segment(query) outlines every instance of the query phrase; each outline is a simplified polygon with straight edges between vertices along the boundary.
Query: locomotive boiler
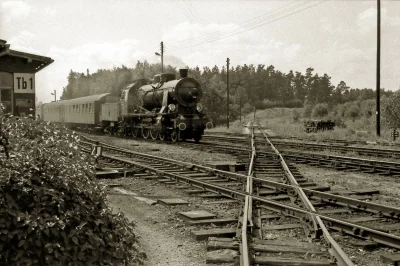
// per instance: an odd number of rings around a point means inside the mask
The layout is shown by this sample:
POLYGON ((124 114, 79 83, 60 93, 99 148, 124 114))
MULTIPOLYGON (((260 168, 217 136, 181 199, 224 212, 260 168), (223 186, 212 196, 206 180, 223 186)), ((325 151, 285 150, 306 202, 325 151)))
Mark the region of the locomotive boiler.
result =
POLYGON ((106 103, 102 105, 101 115, 102 125, 103 129, 113 134, 124 135, 129 135, 136 138, 139 137, 157 139, 170 139, 175 142, 188 139, 192 139, 196 142, 200 141, 206 127, 208 120, 203 112, 203 107, 200 102, 203 93, 200 83, 195 79, 188 77, 188 69, 180 69, 180 77, 177 79, 174 74, 169 74, 165 73, 156 75, 153 80, 141 79, 129 85, 122 91, 120 101, 116 103, 106 103))

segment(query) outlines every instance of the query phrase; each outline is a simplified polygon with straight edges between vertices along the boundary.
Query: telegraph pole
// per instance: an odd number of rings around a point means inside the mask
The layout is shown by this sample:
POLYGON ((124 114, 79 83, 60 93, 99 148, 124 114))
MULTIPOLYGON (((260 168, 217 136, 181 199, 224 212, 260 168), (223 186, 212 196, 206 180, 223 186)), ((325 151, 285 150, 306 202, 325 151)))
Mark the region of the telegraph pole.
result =
POLYGON ((240 111, 240 123, 242 121, 242 117, 241 119, 242 113, 242 109, 241 104, 242 106, 242 101, 241 97, 242 95, 241 91, 242 91, 241 87, 239 87, 239 101, 240 109, 239 107, 240 111))
POLYGON ((377 74, 376 81, 376 132, 377 136, 380 136, 380 62, 381 42, 381 1, 377 0, 377 69, 376 76, 377 74))
POLYGON ((161 57, 161 73, 163 73, 163 63, 164 47, 163 42, 161 42, 160 47, 160 52, 162 53, 155 52, 156 55, 161 57))
POLYGON ((161 62, 162 74, 163 72, 163 61, 164 49, 163 42, 161 42, 161 62))
POLYGON ((55 92, 50 94, 53 95, 54 95, 55 99, 54 101, 56 102, 56 90, 53 91, 55 92))
POLYGON ((227 127, 229 130, 229 64, 230 60, 231 59, 227 58, 227 86, 227 127))

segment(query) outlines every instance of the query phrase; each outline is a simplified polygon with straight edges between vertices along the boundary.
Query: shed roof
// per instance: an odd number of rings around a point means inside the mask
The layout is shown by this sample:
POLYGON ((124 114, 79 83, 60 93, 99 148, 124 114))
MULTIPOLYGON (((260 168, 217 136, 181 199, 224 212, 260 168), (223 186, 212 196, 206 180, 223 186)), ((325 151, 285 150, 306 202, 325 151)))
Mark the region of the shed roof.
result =
POLYGON ((0 57, 8 55, 9 56, 17 57, 26 59, 29 63, 34 63, 34 71, 35 73, 41 70, 47 66, 54 62, 54 60, 49 57, 42 56, 13 50, 10 49, 10 44, 5 44, 8 43, 4 40, 0 40, 0 57))

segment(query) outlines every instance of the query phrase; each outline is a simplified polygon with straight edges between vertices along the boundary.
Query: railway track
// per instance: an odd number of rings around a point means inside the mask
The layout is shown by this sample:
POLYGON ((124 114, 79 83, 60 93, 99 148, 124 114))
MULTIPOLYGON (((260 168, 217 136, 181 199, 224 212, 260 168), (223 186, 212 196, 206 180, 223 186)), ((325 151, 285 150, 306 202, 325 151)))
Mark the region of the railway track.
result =
MULTIPOLYGON (((221 171, 212 168, 180 162, 164 158, 136 153, 109 145, 101 144, 106 151, 116 153, 112 155, 106 155, 102 157, 112 160, 116 160, 124 164, 134 165, 149 172, 145 175, 155 174, 156 177, 161 178, 173 183, 180 181, 190 185, 205 193, 211 193, 229 198, 242 200, 246 203, 243 211, 251 209, 248 202, 254 203, 259 209, 253 212, 257 214, 260 209, 287 215, 292 218, 296 217, 302 219, 308 220, 310 215, 318 216, 331 230, 338 230, 357 237, 374 239, 374 243, 378 243, 398 249, 400 248, 400 238, 386 230, 386 232, 358 224, 362 219, 356 222, 344 218, 348 217, 350 213, 366 213, 370 215, 378 215, 393 222, 392 228, 396 228, 397 222, 400 217, 400 209, 362 201, 355 199, 350 196, 337 195, 319 191, 324 189, 318 188, 303 178, 298 177, 296 173, 292 173, 293 177, 297 177, 298 185, 290 183, 284 180, 279 183, 279 175, 283 175, 277 171, 277 154, 267 157, 265 153, 258 153, 256 164, 253 163, 256 175, 263 173, 268 175, 269 179, 258 177, 250 178, 256 189, 251 193, 242 190, 249 178, 250 172, 245 175, 221 171), (290 201, 284 205, 281 200, 293 198, 293 194, 297 194, 300 187, 305 195, 309 197, 314 204, 320 207, 320 212, 300 207, 290 201), (333 216, 339 213, 345 214, 343 219, 338 219, 333 216), (270 180, 274 175, 278 179, 274 181, 270 180), (271 165, 273 170, 266 171, 271 165), (265 158, 266 162, 257 160, 265 158), (121 158, 122 153, 125 159, 121 158), (271 196, 276 198, 267 197, 271 196)), ((241 225, 246 225, 249 221, 243 221, 241 225)), ((379 218, 374 217, 375 224, 379 218)), ((263 214, 264 216, 268 217, 269 214, 263 214)), ((82 143, 90 146, 90 143, 82 143)), ((289 170, 292 165, 288 164, 289 170)))
MULTIPOLYGON (((376 160, 372 159, 366 159, 354 157, 322 154, 318 153, 302 152, 282 149, 282 155, 289 160, 294 162, 307 164, 339 170, 357 171, 367 173, 375 173, 381 175, 400 177, 400 162, 376 160)), ((357 151, 361 154, 375 154, 393 158, 397 158, 400 157, 400 151, 396 150, 367 149, 356 147, 343 147, 339 149, 343 152, 352 152, 357 151)), ((322 146, 320 145, 297 143, 287 143, 277 142, 277 147, 283 146, 284 147, 294 148, 304 150, 311 146, 318 150, 322 146)), ((235 142, 243 146, 246 142, 246 138, 227 138, 218 136, 217 138, 212 137, 212 139, 228 142, 235 142)), ((244 148, 235 148, 235 145, 219 144, 216 147, 229 149, 230 146, 233 151, 235 150, 244 148)), ((265 140, 261 140, 256 143, 261 146, 259 149, 261 153, 264 152, 262 148, 266 146, 265 140)), ((213 145, 210 143, 203 143, 203 145, 213 145)), ((332 151, 335 151, 335 146, 333 146, 332 151)), ((324 144, 322 147, 326 147, 324 144)))
MULTIPOLYGON (((292 149, 310 151, 317 151, 334 152, 347 154, 349 153, 356 154, 362 156, 368 156, 388 158, 396 159, 400 158, 400 150, 396 149, 384 149, 361 147, 347 146, 331 144, 312 143, 306 142, 298 142, 278 140, 270 138, 274 140, 274 145, 281 149, 292 149)), ((221 142, 231 142, 235 143, 240 144, 246 143, 246 137, 230 137, 210 135, 205 135, 204 138, 206 140, 215 140, 221 142)), ((265 140, 260 140, 261 144, 265 144, 265 140)))
MULTIPOLYGON (((331 259, 332 256, 338 265, 354 265, 336 242, 330 235, 324 224, 320 218, 311 213, 306 213, 302 220, 287 216, 283 219, 278 216, 279 223, 275 223, 277 216, 272 213, 273 209, 267 208, 253 208, 253 198, 249 195, 255 195, 260 196, 260 190, 253 191, 253 175, 260 172, 264 175, 272 172, 276 173, 277 166, 274 162, 274 158, 270 158, 265 162, 261 162, 257 156, 254 132, 254 125, 251 130, 252 135, 251 142, 252 151, 248 168, 248 175, 246 185, 246 193, 247 193, 243 215, 242 230, 241 239, 242 243, 241 247, 242 265, 262 264, 273 265, 332 265, 335 263, 331 259), (302 238, 303 241, 299 241, 299 237, 293 239, 293 230, 303 228, 305 233, 302 238), (307 239, 311 238, 315 239, 320 237, 321 233, 325 240, 325 245, 313 243, 307 243, 307 239), (268 233, 272 231, 279 231, 279 239, 269 240, 268 233), (250 248, 247 238, 248 234, 252 236, 252 241, 254 243, 250 248), (274 248, 264 249, 258 247, 259 243, 274 248), (251 249, 253 254, 256 252, 257 256, 253 256, 253 261, 250 257, 249 248, 251 249), (307 254, 318 256, 306 258, 307 254), (263 237, 267 234, 267 238, 263 237)), ((291 197, 291 203, 297 207, 296 200, 299 199, 303 208, 311 212, 316 212, 311 203, 298 184, 294 177, 290 175, 290 171, 282 157, 272 144, 272 149, 280 159, 281 166, 288 170, 288 177, 298 197, 291 197)), ((275 195, 273 200, 279 200, 275 195)))
MULTIPOLYGON (((270 139, 275 141, 284 140, 290 140, 299 141, 303 143, 306 142, 319 142, 331 144, 338 144, 346 146, 351 145, 363 145, 378 144, 382 146, 396 147, 400 147, 400 143, 392 142, 374 142, 359 140, 334 139, 327 138, 321 139, 311 137, 283 136, 271 136, 270 139)), ((241 138, 246 136, 246 134, 240 133, 217 132, 208 132, 206 131, 203 137, 214 136, 225 136, 241 138)))

